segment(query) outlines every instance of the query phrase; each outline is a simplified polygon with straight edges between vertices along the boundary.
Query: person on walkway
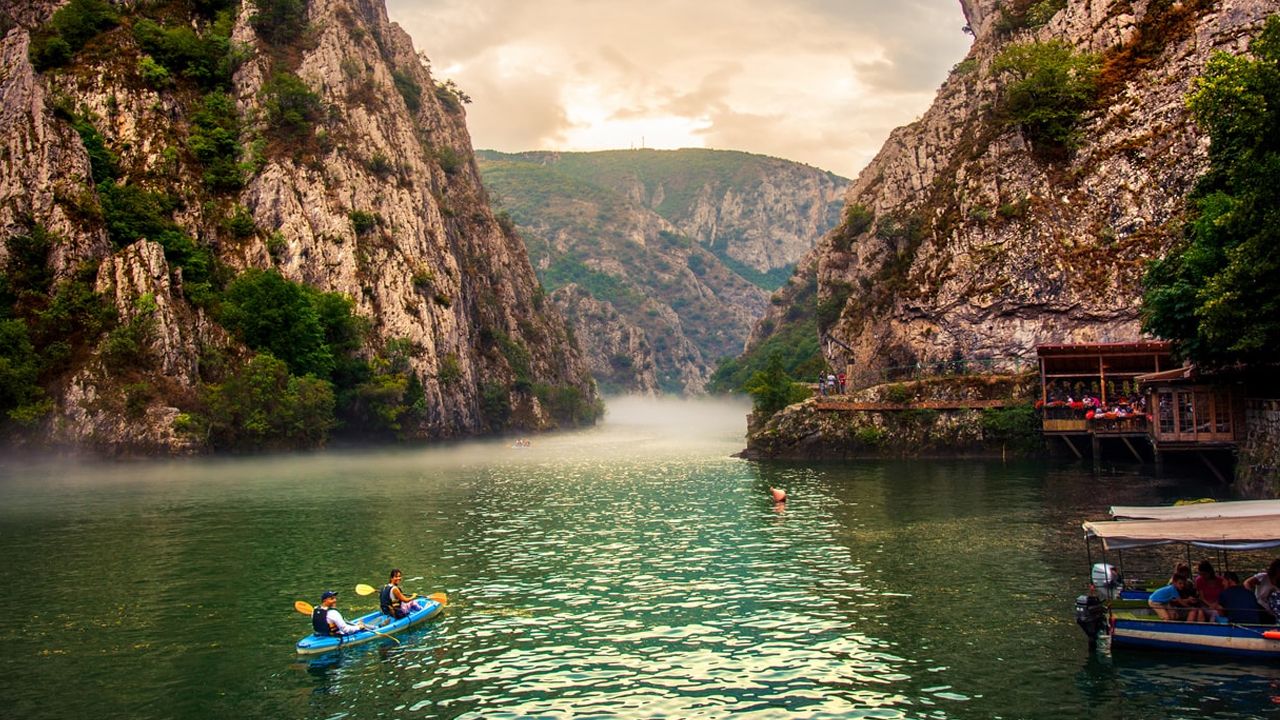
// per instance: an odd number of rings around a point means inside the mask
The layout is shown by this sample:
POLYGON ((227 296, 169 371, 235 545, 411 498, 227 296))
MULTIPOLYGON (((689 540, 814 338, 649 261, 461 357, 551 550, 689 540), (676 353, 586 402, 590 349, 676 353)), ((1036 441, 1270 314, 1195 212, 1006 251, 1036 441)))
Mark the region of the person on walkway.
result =
POLYGON ((390 574, 388 583, 380 590, 380 608, 383 613, 393 618, 401 618, 423 607, 424 603, 416 599, 418 595, 406 596, 399 586, 403 576, 399 569, 392 569, 390 574))
POLYGON ((846 383, 847 377, 845 372, 840 372, 837 377, 837 383, 838 393, 842 395, 846 393, 846 383))
POLYGON ((1253 592, 1258 604, 1280 620, 1280 593, 1277 589, 1280 585, 1280 558, 1276 558, 1270 564, 1266 572, 1259 573, 1245 580, 1243 586, 1253 592))
POLYGON ((327 590, 322 593, 320 605, 313 609, 312 618, 313 628, 316 634, 324 636, 347 635, 360 631, 361 627, 347 623, 340 612, 336 609, 337 599, 337 591, 327 590))

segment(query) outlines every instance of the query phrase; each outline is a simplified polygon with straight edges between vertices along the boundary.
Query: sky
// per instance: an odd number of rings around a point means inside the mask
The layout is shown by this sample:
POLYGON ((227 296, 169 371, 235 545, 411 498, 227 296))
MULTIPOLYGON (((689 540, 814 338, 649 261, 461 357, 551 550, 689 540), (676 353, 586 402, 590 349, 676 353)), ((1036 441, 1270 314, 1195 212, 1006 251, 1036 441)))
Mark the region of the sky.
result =
POLYGON ((434 78, 454 81, 473 100, 466 110, 474 147, 504 151, 703 147, 751 152, 802 162, 851 178, 874 156, 893 128, 914 121, 927 109, 946 74, 968 51, 971 39, 962 32, 964 17, 956 0, 424 0, 387 0, 388 15, 412 36, 416 48, 430 58, 434 78))

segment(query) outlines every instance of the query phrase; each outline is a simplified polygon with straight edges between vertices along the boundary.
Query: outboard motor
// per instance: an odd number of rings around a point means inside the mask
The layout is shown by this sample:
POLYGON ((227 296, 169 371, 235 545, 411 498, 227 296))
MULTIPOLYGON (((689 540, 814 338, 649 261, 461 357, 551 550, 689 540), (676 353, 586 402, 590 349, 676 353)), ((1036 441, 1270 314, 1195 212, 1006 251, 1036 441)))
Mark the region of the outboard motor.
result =
POLYGON ((1107 610, 1101 599, 1091 592, 1090 594, 1077 597, 1075 607, 1076 622, 1088 638, 1090 651, 1095 650, 1097 645, 1097 636, 1107 625, 1107 610))

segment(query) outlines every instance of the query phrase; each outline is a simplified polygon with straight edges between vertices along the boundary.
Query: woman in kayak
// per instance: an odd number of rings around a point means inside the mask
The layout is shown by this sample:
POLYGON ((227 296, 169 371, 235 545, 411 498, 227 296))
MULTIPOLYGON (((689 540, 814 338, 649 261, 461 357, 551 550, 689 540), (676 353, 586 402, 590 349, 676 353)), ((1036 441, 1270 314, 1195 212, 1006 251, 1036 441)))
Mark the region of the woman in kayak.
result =
POLYGON ((423 603, 419 600, 415 600, 418 595, 405 596, 399 586, 403 575, 399 569, 394 569, 390 572, 389 581, 380 591, 380 607, 382 612, 390 617, 398 619, 423 607, 423 603))

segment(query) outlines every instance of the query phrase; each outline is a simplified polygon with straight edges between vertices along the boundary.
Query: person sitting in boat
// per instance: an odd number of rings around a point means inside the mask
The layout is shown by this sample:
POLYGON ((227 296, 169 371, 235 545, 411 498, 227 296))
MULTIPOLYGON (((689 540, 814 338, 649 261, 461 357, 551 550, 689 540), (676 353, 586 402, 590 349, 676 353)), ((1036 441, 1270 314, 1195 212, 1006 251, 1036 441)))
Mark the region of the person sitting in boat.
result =
POLYGON ((1266 572, 1259 573, 1245 580, 1243 586, 1254 593, 1257 604, 1271 613, 1274 618, 1280 619, 1280 593, 1277 589, 1280 585, 1280 558, 1276 558, 1270 564, 1266 572))
POLYGON ((327 590, 322 593, 320 605, 314 608, 312 615, 313 628, 315 633, 322 636, 347 635, 360 631, 361 627, 347 623, 340 612, 336 609, 337 599, 337 591, 327 590))
POLYGON ((1197 574, 1194 579, 1194 587, 1205 606, 1216 611, 1220 611, 1220 594, 1225 588, 1224 580, 1217 575, 1209 559, 1200 560, 1197 566, 1197 574))
POLYGON ((1187 577, 1175 575, 1169 584, 1158 589, 1149 596, 1148 603, 1158 616, 1165 620, 1204 622, 1206 618, 1204 611, 1197 607, 1199 599, 1193 595, 1184 597, 1183 593, 1189 591, 1194 593, 1194 588, 1187 577))
POLYGON ((1232 571, 1227 571, 1221 574, 1225 587, 1219 595, 1218 602, 1222 610, 1230 622, 1244 624, 1262 624, 1265 619, 1263 610, 1258 604, 1253 593, 1242 585, 1237 574, 1232 571))
POLYGON ((399 587, 402 577, 400 569, 393 569, 390 574, 388 583, 380 590, 380 608, 383 613, 393 618, 401 618, 420 609, 425 604, 420 600, 416 600, 418 595, 406 596, 399 587))

